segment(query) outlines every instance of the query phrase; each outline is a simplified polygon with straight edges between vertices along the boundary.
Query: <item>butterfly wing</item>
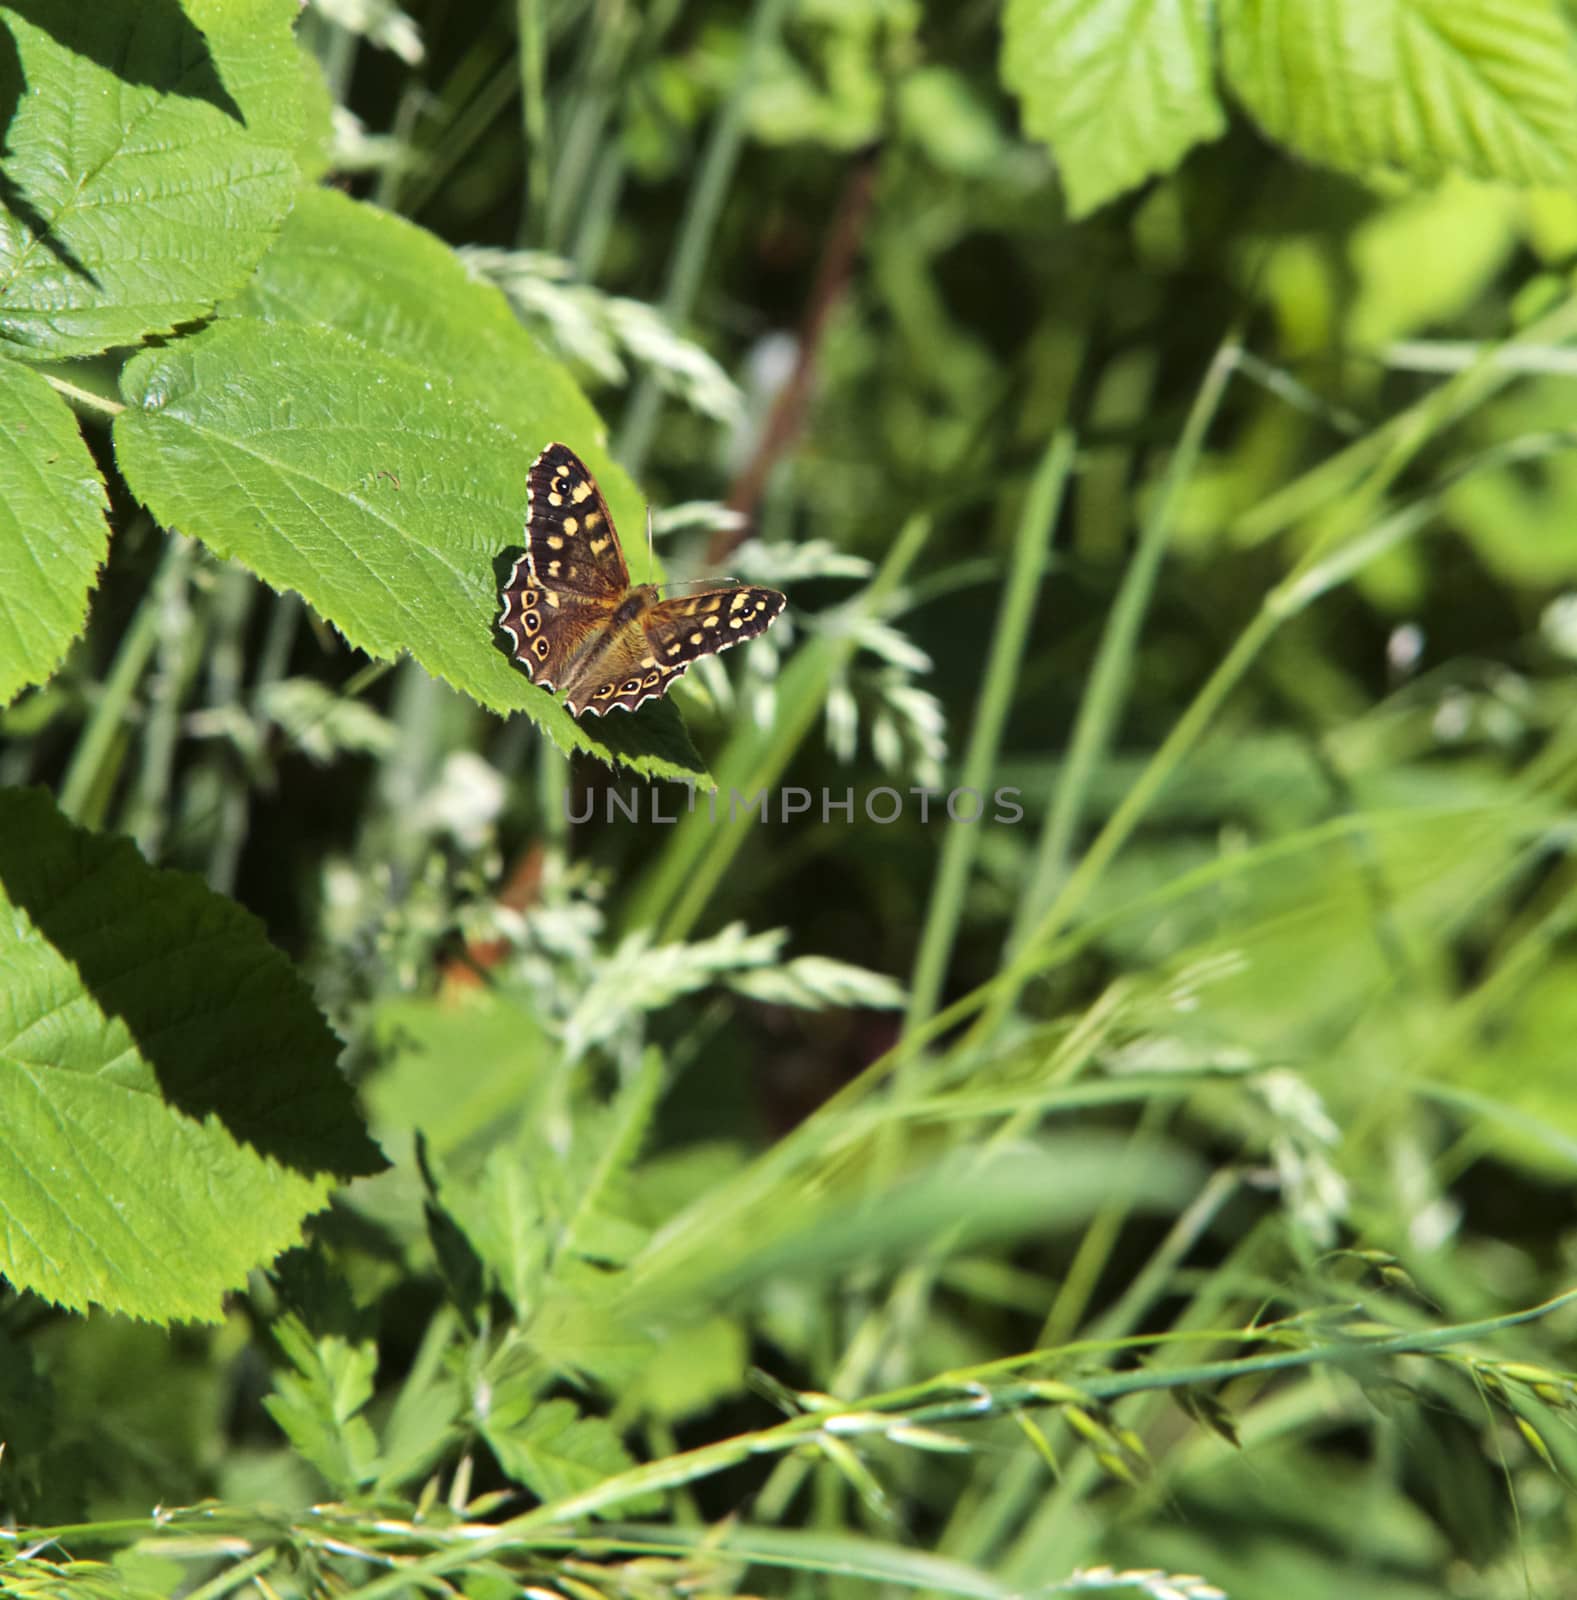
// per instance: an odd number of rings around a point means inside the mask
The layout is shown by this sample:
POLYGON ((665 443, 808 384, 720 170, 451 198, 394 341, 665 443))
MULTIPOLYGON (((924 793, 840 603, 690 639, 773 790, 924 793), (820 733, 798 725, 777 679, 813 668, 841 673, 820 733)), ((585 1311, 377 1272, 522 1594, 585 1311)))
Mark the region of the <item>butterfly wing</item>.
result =
POLYGON ((584 661, 584 670, 571 675, 566 702, 577 717, 588 709, 599 714, 614 706, 631 711, 648 699, 661 697, 694 660, 760 634, 784 610, 785 596, 771 589, 735 586, 659 602, 647 608, 584 661))
POLYGON ((502 588, 499 625, 511 640, 514 655, 534 683, 554 691, 574 679, 576 662, 592 648, 629 589, 628 572, 610 514, 590 472, 576 454, 561 443, 551 443, 537 456, 528 473, 528 500, 524 534, 525 549, 502 588))
POLYGON ((566 705, 577 718, 588 710, 600 715, 614 707, 632 711, 647 700, 661 696, 679 672, 661 665, 639 620, 623 624, 614 635, 589 655, 567 681, 566 705))
POLYGON ((498 623, 512 643, 514 657, 523 667, 532 682, 554 692, 573 680, 577 661, 584 657, 607 627, 615 609, 611 602, 569 596, 533 586, 529 575, 521 576, 526 558, 522 557, 502 592, 503 609, 498 623))
POLYGON ((574 452, 561 443, 551 443, 537 456, 528 473, 528 507, 524 533, 526 570, 534 586, 565 596, 605 599, 617 604, 629 590, 629 573, 608 508, 589 470, 574 452))
POLYGON ((781 614, 787 602, 783 594, 773 589, 749 586, 731 586, 688 596, 661 601, 643 613, 639 620, 656 662, 675 677, 698 658, 721 651, 759 635, 781 614))

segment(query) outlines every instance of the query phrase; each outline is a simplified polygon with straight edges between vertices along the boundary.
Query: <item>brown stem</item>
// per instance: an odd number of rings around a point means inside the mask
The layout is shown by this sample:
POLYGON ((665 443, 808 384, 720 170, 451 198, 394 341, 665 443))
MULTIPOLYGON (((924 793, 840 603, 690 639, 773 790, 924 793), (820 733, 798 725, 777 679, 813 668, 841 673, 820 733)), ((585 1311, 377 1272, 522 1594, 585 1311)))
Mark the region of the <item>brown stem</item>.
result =
POLYGON ((873 205, 879 146, 873 145, 860 154, 846 181, 826 239, 799 336, 794 369, 775 398, 751 458, 736 479, 727 498, 728 508, 743 515, 747 523, 738 530, 718 529, 712 537, 706 558, 709 570, 720 565, 745 538, 772 470, 792 447, 803 427, 822 339, 832 315, 848 291, 873 205))

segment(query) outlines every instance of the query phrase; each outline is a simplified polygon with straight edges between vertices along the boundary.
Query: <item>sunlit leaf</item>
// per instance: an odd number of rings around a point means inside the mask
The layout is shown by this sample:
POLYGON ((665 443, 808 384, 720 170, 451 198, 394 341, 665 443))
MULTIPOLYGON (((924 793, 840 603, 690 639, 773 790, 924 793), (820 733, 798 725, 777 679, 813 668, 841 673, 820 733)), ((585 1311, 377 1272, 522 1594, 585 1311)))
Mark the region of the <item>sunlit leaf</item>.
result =
POLYGON ((1220 17, 1225 72, 1236 95, 1269 135, 1312 160, 1361 174, 1397 173, 1429 181, 1452 171, 1528 184, 1569 182, 1577 170, 1577 64, 1571 36, 1556 0, 1221 0, 1220 17))
POLYGON ((376 1171, 382 1162, 353 1113, 350 1089, 335 1067, 340 1047, 301 983, 249 914, 186 874, 151 869, 127 840, 96 837, 67 823, 41 792, 0 791, 0 1186, 0 1270, 13 1284, 74 1309, 94 1304, 155 1320, 217 1318, 222 1294, 298 1238, 302 1219, 325 1203, 335 1178, 376 1171))
POLYGON ((46 680, 86 621, 88 595, 107 547, 104 484, 68 407, 39 375, 14 362, 0 360, 0 705, 25 686, 46 680))
POLYGON ((1026 130, 1052 147, 1074 216, 1084 214, 1149 177, 1173 169, 1193 145, 1219 136, 1226 124, 1213 86, 1210 53, 1210 7, 1206 0, 1009 0, 1003 19, 1003 80, 1019 96, 1026 130))
POLYGON ((39 357, 78 355, 136 342, 204 314, 240 284, 270 243, 299 184, 296 155, 303 133, 301 60, 291 34, 294 0, 111 0, 76 6, 53 0, 5 0, 0 5, 0 125, 5 131, 4 177, 0 182, 0 342, 39 357))

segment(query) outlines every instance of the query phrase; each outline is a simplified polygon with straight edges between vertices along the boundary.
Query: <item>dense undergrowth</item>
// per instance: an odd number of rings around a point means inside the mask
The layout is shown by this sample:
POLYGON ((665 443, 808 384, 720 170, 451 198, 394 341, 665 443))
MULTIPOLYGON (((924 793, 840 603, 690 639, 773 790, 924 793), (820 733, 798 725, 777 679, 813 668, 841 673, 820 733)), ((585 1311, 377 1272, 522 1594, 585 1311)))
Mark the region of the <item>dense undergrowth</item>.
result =
POLYGON ((0 0, 0 1592, 21 1595, 813 1595, 1486 1596, 1570 1593, 1577 1061, 1570 805, 1577 778, 1577 472, 1572 464, 1577 194, 1577 33, 1557 0, 1229 0, 1157 9, 1122 0, 654 0, 309 0, 0 0), (637 578, 728 574, 790 595, 781 623, 638 712, 576 722, 511 664, 495 625, 535 452, 561 438, 597 472, 637 578))

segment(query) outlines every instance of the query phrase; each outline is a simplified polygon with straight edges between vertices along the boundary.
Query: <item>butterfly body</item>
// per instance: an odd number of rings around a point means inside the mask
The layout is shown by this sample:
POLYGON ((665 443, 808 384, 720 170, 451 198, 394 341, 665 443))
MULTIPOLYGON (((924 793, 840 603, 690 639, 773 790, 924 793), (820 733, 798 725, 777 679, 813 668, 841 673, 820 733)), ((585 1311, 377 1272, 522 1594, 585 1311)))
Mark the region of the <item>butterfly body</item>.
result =
POLYGON ((564 695, 572 714, 633 708, 662 694, 698 657, 720 651, 762 632, 784 609, 786 597, 772 589, 735 584, 676 599, 663 599, 654 584, 632 585, 610 513, 587 468, 567 446, 555 442, 543 450, 529 470, 525 549, 502 588, 499 625, 513 645, 514 656, 535 684, 564 695))

